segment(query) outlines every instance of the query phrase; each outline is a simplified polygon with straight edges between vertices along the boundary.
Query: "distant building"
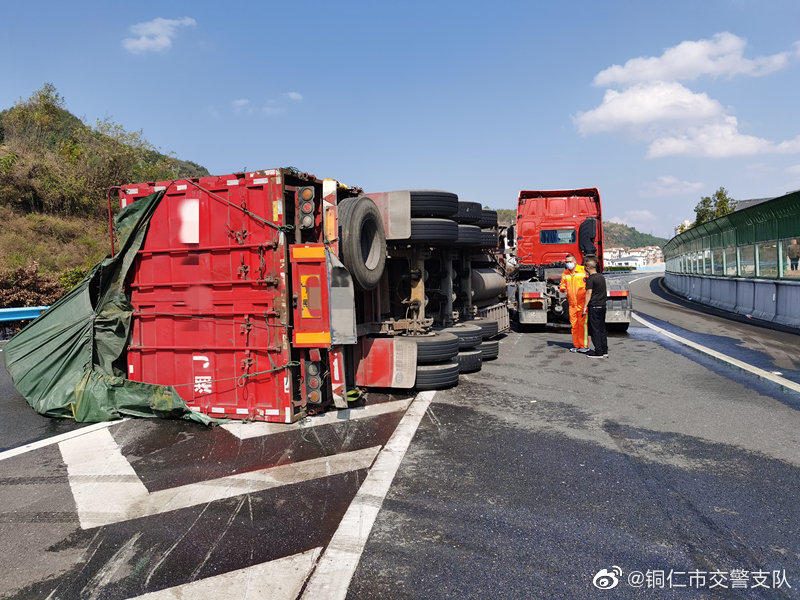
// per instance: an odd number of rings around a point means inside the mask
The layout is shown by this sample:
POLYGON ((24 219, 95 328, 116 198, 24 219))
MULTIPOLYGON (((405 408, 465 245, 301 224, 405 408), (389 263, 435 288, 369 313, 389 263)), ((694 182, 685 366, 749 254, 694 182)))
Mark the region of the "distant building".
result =
POLYGON ((605 261, 605 267, 619 267, 642 268, 646 266, 646 260, 644 256, 636 256, 626 255, 618 258, 605 261))
POLYGON ((643 256, 647 265, 663 264, 664 262, 663 253, 661 248, 657 246, 648 246, 646 247, 638 248, 630 250, 627 254, 633 256, 643 256))
POLYGON ((638 248, 627 250, 621 247, 606 248, 603 253, 604 263, 608 266, 633 266, 629 264, 616 265, 616 262, 623 260, 631 261, 635 259, 643 266, 650 265, 662 265, 664 261, 661 248, 657 246, 648 246, 646 247, 638 248))

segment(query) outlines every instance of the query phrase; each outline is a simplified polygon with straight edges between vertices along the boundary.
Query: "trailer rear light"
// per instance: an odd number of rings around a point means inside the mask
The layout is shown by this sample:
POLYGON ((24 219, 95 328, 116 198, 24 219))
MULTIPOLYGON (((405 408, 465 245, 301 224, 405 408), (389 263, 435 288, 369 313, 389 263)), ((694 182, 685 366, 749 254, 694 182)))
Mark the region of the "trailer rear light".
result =
POLYGON ((531 292, 527 293, 523 293, 522 298, 523 296, 523 300, 542 298, 542 293, 540 292, 531 292))
POLYGON ((322 379, 319 374, 320 372, 320 363, 316 362, 313 359, 305 362, 305 388, 307 401, 312 404, 319 404, 322 400, 322 379))
POLYGON ((300 187, 297 192, 299 213, 298 218, 298 224, 301 229, 310 229, 314 227, 315 220, 314 216, 315 210, 315 205, 314 201, 315 193, 313 187, 300 187))
POLYGON ((628 291, 622 290, 613 290, 608 293, 609 297, 627 297, 628 295, 628 291))

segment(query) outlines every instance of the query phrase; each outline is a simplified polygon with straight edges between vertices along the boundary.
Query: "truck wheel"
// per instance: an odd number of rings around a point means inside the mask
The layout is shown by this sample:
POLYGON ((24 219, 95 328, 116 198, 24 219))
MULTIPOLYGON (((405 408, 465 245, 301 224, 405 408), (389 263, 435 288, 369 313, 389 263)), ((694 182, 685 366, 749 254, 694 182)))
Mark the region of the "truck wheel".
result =
POLYGON ((456 362, 459 364, 459 373, 470 373, 480 371, 482 364, 482 353, 480 349, 473 349, 459 352, 456 358, 456 362))
POLYGON ((450 327, 443 329, 442 332, 453 334, 459 338, 459 350, 467 349, 476 347, 482 340, 482 335, 483 331, 481 327, 466 323, 460 323, 450 327))
POLYGON ((435 218, 411 218, 411 235, 408 239, 413 242, 434 244, 455 242, 458 238, 458 224, 449 219, 435 218))
POLYGON ((459 364, 449 359, 448 361, 425 365, 418 365, 416 371, 416 379, 415 388, 418 390, 435 390, 448 388, 457 385, 459 374, 459 364))
POLYGON ((452 217, 456 222, 466 224, 476 224, 482 219, 482 207, 480 203, 474 202, 458 202, 458 212, 452 217))
POLYGON ((499 331, 499 326, 498 321, 490 319, 475 319, 467 322, 469 324, 479 326, 482 330, 482 339, 487 340, 497 335, 499 331))
POLYGON ((481 231, 480 247, 487 249, 493 249, 498 248, 499 244, 498 235, 495 231, 481 231))
POLYGON ((477 224, 483 229, 492 228, 496 227, 498 223, 497 211, 489 209, 482 209, 481 219, 477 224))
POLYGON ((352 276, 356 288, 363 291, 369 291, 377 286, 383 274, 386 260, 386 241, 383 223, 379 210, 372 200, 366 197, 347 198, 340 204, 339 214, 341 258, 343 263, 352 276))
POLYGON ((483 233, 479 227, 475 225, 463 224, 458 223, 458 237, 455 243, 460 246, 477 246, 481 247, 482 237, 483 233))
POLYGON ((492 360, 498 358, 499 354, 499 341, 495 340, 489 340, 481 343, 478 347, 481 353, 482 361, 492 360))
POLYGON ((457 355, 459 350, 459 338, 451 333, 439 332, 435 332, 431 334, 415 336, 408 336, 416 342, 417 346, 417 363, 422 364, 433 363, 451 359, 457 355))
POLYGON ((433 190, 418 190, 410 192, 411 202, 411 217, 447 217, 457 214, 459 207, 458 197, 455 193, 433 190))

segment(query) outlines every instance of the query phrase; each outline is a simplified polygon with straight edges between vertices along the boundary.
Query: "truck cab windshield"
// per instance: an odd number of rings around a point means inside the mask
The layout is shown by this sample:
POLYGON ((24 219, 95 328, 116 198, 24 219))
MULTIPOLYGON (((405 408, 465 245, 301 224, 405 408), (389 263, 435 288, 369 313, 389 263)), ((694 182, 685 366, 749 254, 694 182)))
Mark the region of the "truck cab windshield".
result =
POLYGON ((574 244, 576 241, 576 229, 551 229, 549 230, 540 230, 540 244, 574 244))

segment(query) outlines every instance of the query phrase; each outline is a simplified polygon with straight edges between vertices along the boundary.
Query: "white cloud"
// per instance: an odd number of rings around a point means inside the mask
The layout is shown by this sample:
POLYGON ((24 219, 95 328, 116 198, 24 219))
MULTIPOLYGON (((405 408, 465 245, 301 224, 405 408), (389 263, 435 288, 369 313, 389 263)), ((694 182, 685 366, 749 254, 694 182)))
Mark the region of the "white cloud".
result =
POLYGON ((643 233, 648 233, 662 227, 662 219, 651 212, 647 210, 629 210, 624 213, 622 217, 616 216, 608 220, 611 222, 623 224, 634 228, 643 233))
POLYGON ((697 127, 691 127, 672 136, 661 137, 653 140, 648 149, 648 157, 652 158, 679 155, 686 155, 719 158, 738 156, 743 156, 777 152, 778 146, 767 140, 753 136, 743 134, 738 131, 738 123, 735 117, 726 116, 721 122, 707 124, 697 127))
POLYGON ((165 52, 171 47, 173 38, 177 35, 178 27, 193 26, 197 24, 196 20, 190 17, 184 17, 176 19, 166 19, 159 17, 150 21, 132 25, 129 29, 134 36, 123 40, 122 44, 125 49, 132 53, 137 54, 148 52, 165 52))
POLYGON ((581 133, 620 132, 648 144, 647 156, 651 158, 682 155, 719 158, 746 155, 800 153, 800 136, 787 141, 775 142, 741 132, 738 119, 718 101, 701 92, 693 91, 677 81, 698 79, 701 75, 724 76, 759 76, 774 72, 786 66, 791 59, 800 57, 800 42, 794 43, 792 51, 754 59, 743 58, 747 41, 728 32, 715 34, 711 40, 685 41, 667 50, 659 57, 642 57, 629 60, 623 66, 615 65, 598 73, 594 80, 595 85, 614 86, 620 89, 607 89, 601 104, 595 108, 575 115, 572 120, 581 133))
POLYGON ((695 182, 683 181, 674 176, 660 176, 654 181, 648 182, 643 185, 639 195, 644 198, 661 197, 673 197, 685 195, 694 194, 700 191, 706 186, 701 182, 695 182))
POLYGON ((262 111, 265 115, 270 116, 274 116, 285 113, 287 111, 283 108, 275 105, 267 105, 262 107, 262 111))
POLYGON ((250 103, 249 99, 237 99, 232 102, 233 107, 236 112, 240 112, 246 109, 250 103))
POLYGON ((291 100, 296 101, 303 101, 303 97, 300 93, 292 91, 284 94, 285 96, 291 100))
POLYGON ((683 127, 721 117, 725 113, 722 105, 704 93, 695 93, 677 82, 668 82, 659 81, 639 84, 623 91, 607 90, 601 106, 586 112, 580 113, 573 119, 581 133, 607 132, 624 129, 645 134, 647 130, 651 130, 660 126, 683 127))
POLYGON ((800 135, 791 140, 778 143, 754 136, 739 133, 737 118, 726 115, 722 121, 697 127, 691 127, 676 135, 661 137, 653 140, 648 149, 648 158, 681 155, 686 155, 719 158, 765 154, 791 154, 800 153, 800 135))
MULTIPOLYGON (((737 75, 754 76, 762 76, 786 67, 793 53, 783 52, 768 56, 749 60, 742 55, 747 41, 729 32, 716 33, 711 40, 685 41, 667 50, 659 57, 641 57, 628 60, 624 65, 614 65, 598 73, 594 80, 596 86, 623 85, 646 81, 656 81, 694 80, 703 75, 732 77, 737 75)), ((794 43, 794 55, 800 55, 800 44, 794 43)))

